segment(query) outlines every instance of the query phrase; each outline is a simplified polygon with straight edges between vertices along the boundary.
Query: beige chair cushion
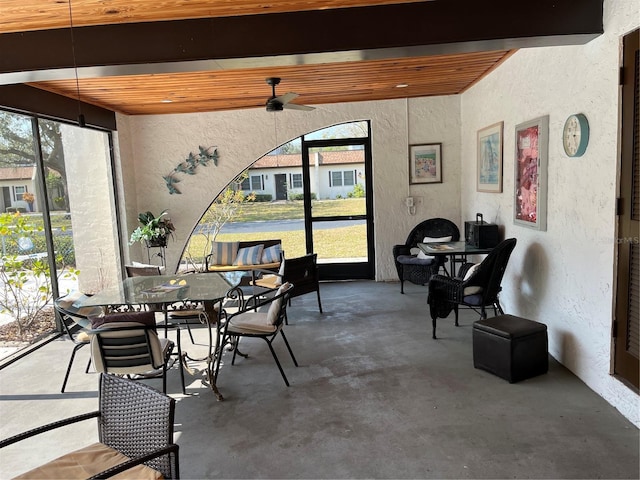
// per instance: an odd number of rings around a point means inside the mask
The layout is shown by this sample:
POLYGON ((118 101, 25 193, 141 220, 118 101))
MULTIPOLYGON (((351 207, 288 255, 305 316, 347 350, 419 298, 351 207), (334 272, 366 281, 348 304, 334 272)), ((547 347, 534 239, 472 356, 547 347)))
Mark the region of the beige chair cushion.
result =
POLYGON ((229 332, 244 333, 272 333, 276 331, 276 328, 268 317, 268 313, 264 312, 245 312, 233 317, 230 322, 228 329, 229 332))
MULTIPOLYGON (((62 479, 66 480, 77 479, 85 479, 95 475, 109 468, 116 466, 130 459, 125 455, 101 443, 96 443, 65 455, 18 476, 14 479, 53 480, 62 479)), ((110 478, 122 480, 128 479, 145 480, 160 480, 164 478, 161 473, 145 465, 138 465, 110 478)))
POLYGON ((262 264, 254 265, 209 265, 208 270, 212 272, 241 271, 249 271, 254 268, 259 269, 264 269, 271 270, 280 267, 280 262, 275 263, 262 264))

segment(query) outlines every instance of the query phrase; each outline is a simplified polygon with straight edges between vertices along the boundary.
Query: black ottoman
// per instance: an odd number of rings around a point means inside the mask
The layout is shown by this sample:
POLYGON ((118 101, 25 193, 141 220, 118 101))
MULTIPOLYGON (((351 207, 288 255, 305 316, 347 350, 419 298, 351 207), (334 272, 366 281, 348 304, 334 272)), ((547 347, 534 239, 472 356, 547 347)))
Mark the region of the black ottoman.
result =
POLYGON ((485 370, 507 380, 512 383, 548 372, 548 342, 546 325, 538 322, 510 315, 501 315, 487 319, 478 321, 473 324, 473 355, 474 367, 485 370))

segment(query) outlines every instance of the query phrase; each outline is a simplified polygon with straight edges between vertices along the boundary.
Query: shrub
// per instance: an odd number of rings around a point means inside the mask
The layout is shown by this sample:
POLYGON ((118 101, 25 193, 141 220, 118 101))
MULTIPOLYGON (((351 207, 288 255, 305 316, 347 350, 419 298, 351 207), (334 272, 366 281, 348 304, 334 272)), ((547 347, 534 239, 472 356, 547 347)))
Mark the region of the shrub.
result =
MULTIPOLYGON (((288 196, 288 200, 293 201, 304 200, 304 194, 302 193, 290 193, 288 196)), ((316 200, 316 196, 315 192, 310 194, 311 200, 316 200)))
POLYGON ((364 187, 360 184, 356 184, 351 192, 348 193, 348 198, 364 198, 365 196, 365 192, 364 187))
POLYGON ((257 202, 271 202, 272 200, 272 195, 270 194, 255 194, 255 199, 252 201, 257 202))

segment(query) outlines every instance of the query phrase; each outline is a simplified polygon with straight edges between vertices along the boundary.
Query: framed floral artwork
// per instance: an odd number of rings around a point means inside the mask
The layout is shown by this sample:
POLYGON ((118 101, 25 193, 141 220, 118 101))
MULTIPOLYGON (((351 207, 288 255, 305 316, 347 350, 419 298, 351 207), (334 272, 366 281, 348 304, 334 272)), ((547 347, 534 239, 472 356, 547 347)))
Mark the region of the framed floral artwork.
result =
POLYGON ((515 181, 514 204, 514 224, 539 230, 546 230, 547 202, 547 180, 549 116, 547 115, 515 126, 515 181))
POLYGON ((442 183, 442 143, 434 143, 432 144, 410 145, 409 171, 410 173, 410 184, 419 184, 442 183))
POLYGON ((503 122, 499 122, 479 130, 477 134, 477 191, 481 192, 502 193, 503 157, 503 122))

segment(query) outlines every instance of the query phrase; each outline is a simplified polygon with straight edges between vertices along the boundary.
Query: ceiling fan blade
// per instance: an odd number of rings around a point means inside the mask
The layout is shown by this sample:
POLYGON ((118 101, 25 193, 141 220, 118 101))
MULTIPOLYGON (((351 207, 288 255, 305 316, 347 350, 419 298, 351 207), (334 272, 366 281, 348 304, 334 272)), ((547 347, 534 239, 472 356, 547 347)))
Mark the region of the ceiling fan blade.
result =
POLYGON ((289 104, 283 104, 283 108, 288 109, 299 110, 306 111, 310 111, 315 110, 315 107, 304 105, 288 103, 289 104))
POLYGON ((285 104, 293 100, 299 96, 297 93, 289 92, 285 94, 280 96, 275 97, 275 100, 279 101, 280 103, 285 104))

